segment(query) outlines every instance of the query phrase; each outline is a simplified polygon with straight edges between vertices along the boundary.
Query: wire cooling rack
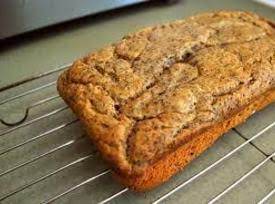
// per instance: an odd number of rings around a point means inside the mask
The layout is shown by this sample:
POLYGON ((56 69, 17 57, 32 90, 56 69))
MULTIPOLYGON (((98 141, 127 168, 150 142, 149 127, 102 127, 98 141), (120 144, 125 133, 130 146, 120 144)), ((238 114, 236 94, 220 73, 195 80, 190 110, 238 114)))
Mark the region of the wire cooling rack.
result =
POLYGON ((218 140, 215 145, 194 161, 184 170, 175 176, 171 180, 152 191, 145 193, 135 193, 115 182, 111 177, 111 172, 100 157, 83 130, 78 120, 60 98, 55 89, 57 76, 71 65, 67 65, 39 75, 33 76, 0 89, 0 203, 110 203, 174 203, 183 202, 198 203, 235 203, 255 202, 260 203, 275 202, 275 164, 274 160, 275 152, 274 138, 275 134, 275 109, 274 104, 252 117, 244 124, 234 129, 218 140))

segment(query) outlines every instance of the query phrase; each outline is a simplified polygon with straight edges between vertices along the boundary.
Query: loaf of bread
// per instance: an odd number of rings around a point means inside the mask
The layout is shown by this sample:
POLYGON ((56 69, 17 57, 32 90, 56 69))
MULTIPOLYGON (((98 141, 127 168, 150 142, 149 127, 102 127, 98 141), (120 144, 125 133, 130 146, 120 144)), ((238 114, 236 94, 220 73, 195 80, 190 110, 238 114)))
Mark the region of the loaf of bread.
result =
POLYGON ((138 32, 127 35, 120 41, 78 60, 58 78, 58 91, 62 97, 84 124, 89 135, 103 157, 110 164, 117 179, 128 187, 137 191, 144 191, 152 188, 162 183, 168 179, 215 142, 216 139, 231 128, 243 122, 256 111, 275 101, 275 26, 269 21, 255 14, 237 11, 221 11, 201 14, 182 20, 143 29, 138 32))

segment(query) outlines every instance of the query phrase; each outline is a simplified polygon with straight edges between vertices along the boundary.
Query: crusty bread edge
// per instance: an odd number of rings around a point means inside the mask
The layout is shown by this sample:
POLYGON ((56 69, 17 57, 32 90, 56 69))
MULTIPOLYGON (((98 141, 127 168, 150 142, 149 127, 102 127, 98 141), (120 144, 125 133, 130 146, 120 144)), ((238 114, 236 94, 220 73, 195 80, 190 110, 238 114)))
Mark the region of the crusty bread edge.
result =
POLYGON ((273 89, 259 96, 248 105, 244 107, 238 112, 222 122, 216 124, 207 129, 203 132, 199 134, 194 136, 190 141, 176 149, 176 150, 166 155, 161 159, 146 168, 143 174, 138 176, 130 176, 122 175, 117 172, 113 172, 114 177, 121 183, 126 186, 135 191, 141 191, 141 192, 149 190, 155 187, 168 180, 172 176, 182 169, 195 158, 198 156, 215 142, 221 135, 225 133, 232 128, 243 122, 250 116, 257 111, 265 107, 269 104, 275 101, 275 90, 273 89))

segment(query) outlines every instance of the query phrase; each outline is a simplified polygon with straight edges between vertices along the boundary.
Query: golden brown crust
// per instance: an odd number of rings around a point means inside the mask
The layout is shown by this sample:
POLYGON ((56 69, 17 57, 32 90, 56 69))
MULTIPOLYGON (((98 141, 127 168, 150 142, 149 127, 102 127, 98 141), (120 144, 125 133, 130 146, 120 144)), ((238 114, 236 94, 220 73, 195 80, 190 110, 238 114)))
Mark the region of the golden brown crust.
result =
POLYGON ((58 81, 58 89, 60 94, 78 116, 85 125, 89 135, 105 158, 117 171, 126 176, 144 175, 146 169, 160 161, 178 146, 188 144, 190 136, 206 128, 210 128, 227 120, 229 115, 250 103, 256 97, 275 87, 275 36, 274 25, 260 17, 246 12, 224 11, 203 14, 163 25, 147 28, 125 37, 119 42, 87 56, 75 62, 72 67, 61 75, 58 81))
POLYGON ((144 191, 149 190, 168 180, 169 178, 182 169, 190 162, 198 156, 215 142, 221 135, 229 130, 234 127, 243 122, 251 115, 255 112, 263 108, 275 100, 275 93, 274 89, 269 91, 257 98, 251 103, 240 110, 224 121, 216 124, 204 130, 200 133, 191 136, 189 141, 175 150, 166 155, 156 162, 150 166, 146 168, 145 173, 140 176, 127 176, 119 174, 114 172, 114 177, 123 184, 136 191, 144 191))

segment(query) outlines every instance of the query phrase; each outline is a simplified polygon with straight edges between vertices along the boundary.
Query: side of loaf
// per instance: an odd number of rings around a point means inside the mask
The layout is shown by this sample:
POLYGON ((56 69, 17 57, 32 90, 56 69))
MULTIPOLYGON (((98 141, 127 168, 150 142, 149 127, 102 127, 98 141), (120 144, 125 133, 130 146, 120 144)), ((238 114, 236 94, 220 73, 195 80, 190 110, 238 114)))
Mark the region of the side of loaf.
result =
POLYGON ((84 124, 89 135, 100 152, 113 168, 117 178, 123 183, 134 189, 142 191, 149 189, 165 181, 211 145, 220 135, 242 122, 256 111, 275 101, 275 25, 269 21, 252 13, 236 11, 222 11, 202 14, 185 19, 158 26, 146 28, 138 32, 126 36, 120 41, 78 60, 58 78, 58 91, 62 97, 84 124))

